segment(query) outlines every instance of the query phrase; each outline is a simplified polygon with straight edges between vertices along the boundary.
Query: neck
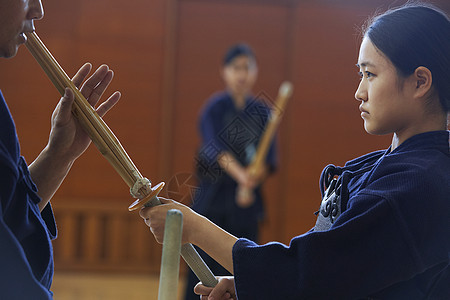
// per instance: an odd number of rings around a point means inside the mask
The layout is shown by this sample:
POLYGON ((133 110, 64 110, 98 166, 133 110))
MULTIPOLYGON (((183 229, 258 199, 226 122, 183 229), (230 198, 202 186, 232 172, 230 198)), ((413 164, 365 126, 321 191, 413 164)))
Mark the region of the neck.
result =
POLYGON ((245 95, 238 95, 232 94, 232 98, 235 105, 238 109, 241 109, 245 107, 245 99, 246 99, 245 95))
POLYGON ((402 144, 405 141, 415 135, 422 133, 434 131, 447 130, 447 113, 442 113, 444 114, 434 115, 435 116, 425 118, 423 122, 416 121, 414 125, 404 129, 394 132, 391 147, 391 151, 392 151, 402 144))

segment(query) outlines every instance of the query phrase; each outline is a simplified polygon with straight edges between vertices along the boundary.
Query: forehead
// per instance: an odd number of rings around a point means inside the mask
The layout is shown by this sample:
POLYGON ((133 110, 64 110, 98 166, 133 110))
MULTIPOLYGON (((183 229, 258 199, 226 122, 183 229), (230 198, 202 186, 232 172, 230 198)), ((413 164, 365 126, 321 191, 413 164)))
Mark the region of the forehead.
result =
POLYGON ((360 48, 358 61, 358 65, 361 67, 370 66, 368 67, 385 68, 393 68, 393 66, 389 59, 387 59, 385 55, 378 49, 374 45, 369 38, 365 37, 362 42, 360 48))
POLYGON ((225 66, 225 67, 232 66, 245 66, 254 65, 255 62, 254 59, 248 56, 243 54, 243 55, 236 56, 236 57, 232 59, 230 63, 225 66))

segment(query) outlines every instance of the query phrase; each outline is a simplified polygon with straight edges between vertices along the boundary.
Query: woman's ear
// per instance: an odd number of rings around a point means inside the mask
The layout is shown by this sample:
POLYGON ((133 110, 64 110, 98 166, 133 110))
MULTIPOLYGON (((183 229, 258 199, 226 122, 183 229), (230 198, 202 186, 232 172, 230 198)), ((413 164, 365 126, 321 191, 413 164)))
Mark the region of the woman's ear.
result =
POLYGON ((415 91, 414 93, 416 97, 422 97, 426 95, 431 89, 432 83, 432 74, 431 72, 428 68, 421 66, 415 69, 413 76, 415 83, 415 91))

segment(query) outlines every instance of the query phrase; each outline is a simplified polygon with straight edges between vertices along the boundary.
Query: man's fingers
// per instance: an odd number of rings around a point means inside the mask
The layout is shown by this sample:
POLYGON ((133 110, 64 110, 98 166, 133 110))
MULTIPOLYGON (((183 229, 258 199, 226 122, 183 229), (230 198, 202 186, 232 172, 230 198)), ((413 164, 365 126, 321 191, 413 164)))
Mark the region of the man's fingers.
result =
POLYGON ((74 76, 72 79, 72 81, 78 89, 81 85, 84 80, 88 75, 91 72, 92 66, 90 63, 85 63, 78 71, 74 76))
MULTIPOLYGON (((83 83, 85 79, 92 70, 92 66, 90 63, 86 63, 80 68, 76 74, 72 79, 72 81, 79 90, 92 106, 95 106, 101 97, 112 80, 114 75, 113 71, 109 69, 108 65, 102 65, 83 83)), ((103 114, 107 112, 113 105, 104 110, 103 114)), ((119 100, 114 98, 113 100, 119 100)), ((114 103, 118 101, 113 101, 114 103)))
POLYGON ((59 109, 55 110, 56 112, 57 110, 57 114, 54 113, 55 121, 61 124, 60 122, 65 122, 70 119, 71 115, 72 107, 74 96, 73 92, 70 88, 66 88, 64 96, 61 99, 58 105, 59 105, 59 109))
POLYGON ((117 91, 118 92, 113 93, 109 98, 98 107, 96 111, 100 117, 103 117, 119 100, 121 96, 121 93, 117 91))
POLYGON ((111 82, 113 78, 113 71, 109 69, 108 65, 102 65, 96 70, 82 86, 80 90, 84 96, 92 106, 95 106, 98 101, 103 94, 106 89, 111 82))

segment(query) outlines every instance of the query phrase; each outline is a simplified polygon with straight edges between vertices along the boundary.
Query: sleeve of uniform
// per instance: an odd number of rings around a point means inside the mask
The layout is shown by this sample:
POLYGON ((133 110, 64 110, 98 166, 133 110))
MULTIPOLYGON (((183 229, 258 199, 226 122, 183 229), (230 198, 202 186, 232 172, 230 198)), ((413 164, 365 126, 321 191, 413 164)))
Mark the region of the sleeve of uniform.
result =
MULTIPOLYGON (((0 204, 0 279, 0 294, 2 299, 52 299, 51 293, 41 284, 37 281, 27 261, 24 253, 19 243, 4 222, 3 217, 3 209, 0 204)), ((7 186, 8 186, 8 182, 1 182, 7 186)), ((2 196, 0 195, 0 201, 2 196)))
POLYGON ((273 173, 276 169, 278 165, 278 151, 277 140, 276 136, 275 136, 272 141, 266 158, 266 163, 268 167, 269 173, 273 173))
POLYGON ((388 201, 377 196, 359 195, 357 203, 351 210, 351 214, 341 215, 339 224, 324 232, 308 232, 291 240, 289 247, 278 243, 271 243, 259 246, 245 239, 238 240, 233 249, 234 272, 237 295, 243 299, 350 299, 364 297, 382 289, 392 283, 409 278, 421 268, 410 242, 405 236, 409 235, 405 230, 404 224, 396 218, 396 212, 388 201))
MULTIPOLYGON (((55 239, 57 235, 57 229, 51 204, 49 201, 48 203, 41 212, 41 216, 45 224, 46 229, 49 235, 50 239, 55 239)), ((36 186, 32 180, 30 175, 29 170, 24 158, 20 157, 21 161, 23 161, 23 171, 25 174, 25 180, 29 188, 34 192, 33 196, 37 204, 41 200, 37 193, 38 191, 36 186)))
MULTIPOLYGON (((448 198, 450 193, 449 160, 448 150, 443 154, 437 150, 416 152, 404 150, 388 156, 372 171, 365 187, 349 199, 347 208, 336 221, 328 232, 309 232, 292 239, 289 246, 273 243, 259 246, 245 239, 238 240, 233 249, 234 272, 237 295, 243 299, 358 299, 385 290, 392 285, 405 283, 424 274, 430 275, 436 266, 448 265, 450 249, 450 208, 448 198)), ((429 287, 414 286, 416 290, 422 292, 429 291, 429 287)))
POLYGON ((201 115, 199 124, 199 128, 201 135, 203 147, 203 155, 212 156, 208 159, 215 161, 218 154, 224 151, 227 151, 227 147, 221 141, 219 137, 221 128, 220 127, 221 114, 224 112, 218 114, 217 103, 208 103, 201 115))
POLYGON ((47 231, 51 239, 56 239, 57 235, 57 229, 56 224, 53 212, 50 201, 43 210, 42 209, 41 215, 46 225, 47 231))
POLYGON ((2 220, 0 222, 0 236, 1 244, 0 263, 1 267, 0 274, 0 283, 1 299, 52 299, 52 296, 49 291, 36 280, 30 267, 26 262, 25 255, 20 246, 2 220))

